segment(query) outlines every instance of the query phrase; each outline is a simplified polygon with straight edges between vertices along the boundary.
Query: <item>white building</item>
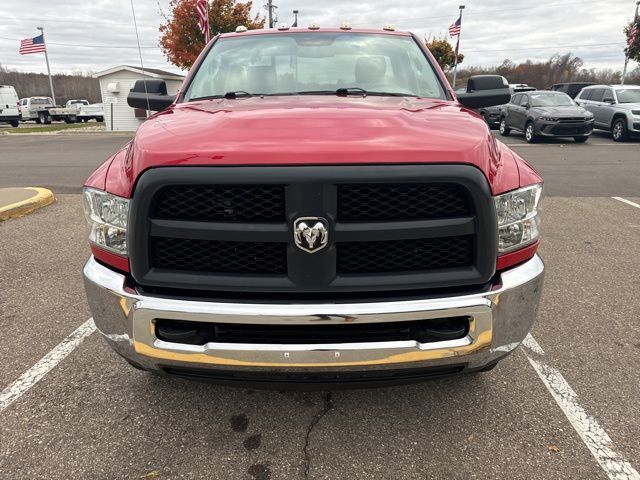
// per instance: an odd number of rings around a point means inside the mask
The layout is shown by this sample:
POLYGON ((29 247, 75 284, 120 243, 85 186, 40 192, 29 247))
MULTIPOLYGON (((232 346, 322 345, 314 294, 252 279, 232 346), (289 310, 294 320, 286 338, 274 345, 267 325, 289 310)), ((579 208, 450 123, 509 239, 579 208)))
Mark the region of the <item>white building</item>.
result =
POLYGON ((121 65, 94 74, 93 77, 99 79, 102 99, 104 106, 106 131, 135 131, 146 118, 146 112, 134 109, 127 105, 127 96, 135 81, 143 79, 161 79, 166 81, 168 95, 175 95, 182 84, 184 76, 161 70, 145 67, 144 72, 140 67, 121 65))

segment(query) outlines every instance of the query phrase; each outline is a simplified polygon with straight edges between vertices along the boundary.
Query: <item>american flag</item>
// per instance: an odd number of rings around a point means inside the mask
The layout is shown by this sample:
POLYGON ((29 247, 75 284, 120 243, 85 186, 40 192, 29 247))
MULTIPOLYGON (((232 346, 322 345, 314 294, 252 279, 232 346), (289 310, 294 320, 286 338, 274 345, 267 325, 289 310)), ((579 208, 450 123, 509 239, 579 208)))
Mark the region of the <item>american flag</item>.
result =
POLYGON ((43 35, 35 37, 22 40, 21 41, 19 50, 19 54, 23 55, 44 52, 46 51, 46 44, 45 46, 43 35))
POLYGON ((198 17, 198 21, 200 29, 205 37, 205 43, 208 43, 210 39, 210 33, 209 20, 208 16, 209 10, 208 0, 197 0, 197 4, 196 6, 198 17))
POLYGON ((461 15, 449 28, 449 34, 451 37, 458 36, 460 35, 461 27, 461 15))
POLYGON ((631 48, 633 44, 634 44, 639 31, 639 26, 638 26, 640 22, 636 22, 631 29, 629 33, 628 46, 630 48, 631 48))

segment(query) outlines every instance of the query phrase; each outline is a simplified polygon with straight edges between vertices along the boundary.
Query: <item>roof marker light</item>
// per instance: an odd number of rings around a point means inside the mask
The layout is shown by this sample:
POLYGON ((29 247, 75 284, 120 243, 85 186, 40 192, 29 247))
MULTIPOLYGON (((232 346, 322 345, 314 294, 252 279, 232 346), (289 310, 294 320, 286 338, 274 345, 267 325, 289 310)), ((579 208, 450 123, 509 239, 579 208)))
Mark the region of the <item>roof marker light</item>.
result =
POLYGON ((340 26, 340 29, 345 30, 351 30, 352 28, 351 23, 347 21, 343 21, 340 26))
POLYGON ((385 24, 383 27, 383 30, 388 31, 395 31, 395 27, 393 25, 389 24, 385 24))
POLYGON ((319 30, 320 28, 319 22, 315 21, 311 23, 308 28, 311 30, 319 30))
POLYGON ((249 30, 248 29, 248 28, 244 26, 240 25, 242 26, 238 26, 235 30, 236 33, 243 33, 249 30))
POLYGON ((278 26, 278 30, 281 31, 285 31, 290 29, 289 25, 285 23, 282 23, 278 26))

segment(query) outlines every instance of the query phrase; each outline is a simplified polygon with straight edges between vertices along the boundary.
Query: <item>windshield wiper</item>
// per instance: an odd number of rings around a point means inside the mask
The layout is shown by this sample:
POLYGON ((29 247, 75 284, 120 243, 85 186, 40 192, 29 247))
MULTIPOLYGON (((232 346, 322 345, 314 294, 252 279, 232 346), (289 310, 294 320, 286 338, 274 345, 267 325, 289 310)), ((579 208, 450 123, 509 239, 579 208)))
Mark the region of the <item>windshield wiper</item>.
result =
POLYGON ((252 93, 240 90, 237 91, 231 91, 227 92, 223 95, 215 95, 198 97, 189 99, 189 102, 195 101, 217 99, 221 99, 221 98, 233 100, 239 98, 248 98, 256 96, 260 96, 261 98, 265 94, 256 93, 252 93))
POLYGON ((343 87, 345 88, 340 88, 334 91, 330 90, 304 91, 296 92, 299 95, 330 95, 347 96, 351 93, 358 93, 365 97, 368 95, 375 96, 405 97, 410 97, 419 98, 419 96, 415 94, 398 92, 384 92, 368 91, 360 87, 343 87))

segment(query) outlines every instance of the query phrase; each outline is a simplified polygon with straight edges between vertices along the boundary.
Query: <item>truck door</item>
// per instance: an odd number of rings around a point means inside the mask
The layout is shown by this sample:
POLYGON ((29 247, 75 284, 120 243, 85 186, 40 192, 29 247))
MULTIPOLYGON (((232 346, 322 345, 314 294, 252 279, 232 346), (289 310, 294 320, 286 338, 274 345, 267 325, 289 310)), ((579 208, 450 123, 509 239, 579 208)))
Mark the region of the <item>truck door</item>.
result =
POLYGON ((29 100, 30 99, 26 98, 20 101, 20 112, 22 120, 26 120, 30 119, 29 104, 29 100))

